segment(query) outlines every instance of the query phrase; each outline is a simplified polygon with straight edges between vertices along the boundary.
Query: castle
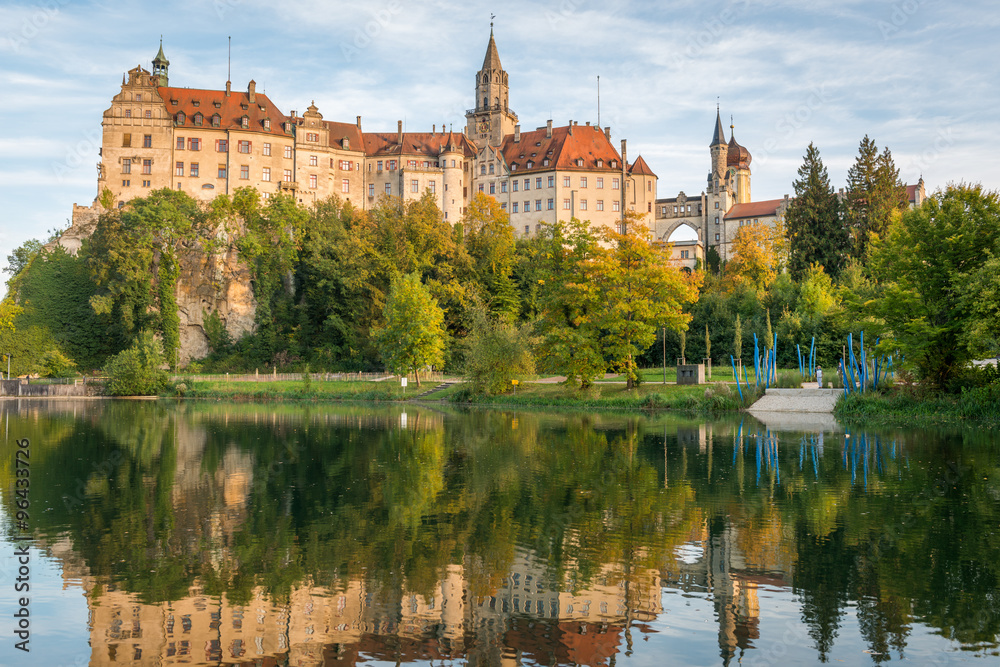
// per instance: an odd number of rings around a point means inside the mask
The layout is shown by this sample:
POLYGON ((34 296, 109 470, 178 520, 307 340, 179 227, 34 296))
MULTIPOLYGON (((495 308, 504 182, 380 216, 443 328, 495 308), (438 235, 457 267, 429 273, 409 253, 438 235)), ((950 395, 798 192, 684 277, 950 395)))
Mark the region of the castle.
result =
MULTIPOLYGON (((727 143, 719 111, 709 151, 711 162, 705 189, 700 195, 657 199, 657 176, 640 155, 629 163, 624 139, 617 150, 611 140, 611 128, 573 121, 558 127, 550 120, 534 129, 524 131, 509 104, 509 83, 491 30, 483 63, 475 78, 475 108, 466 111, 466 127, 461 133, 433 126, 429 132, 404 132, 401 120, 394 132, 365 132, 359 115, 353 123, 326 120, 313 102, 303 113, 285 113, 251 80, 244 91, 235 91, 228 80, 223 91, 171 87, 162 42, 149 71, 138 65, 127 72, 102 121, 103 136, 96 191, 111 191, 116 207, 159 188, 178 189, 204 201, 244 186, 254 187, 266 198, 283 191, 305 205, 335 195, 367 210, 385 195, 410 200, 430 192, 447 221, 459 222, 476 192, 493 196, 507 213, 517 236, 532 236, 544 224, 576 217, 597 226, 618 226, 625 211, 633 212, 650 227, 656 241, 665 242, 683 225, 697 232, 697 241, 677 241, 673 257, 691 268, 713 247, 726 260, 730 243, 742 224, 774 222, 783 215, 789 198, 757 202, 751 200, 750 152, 731 136, 727 143)), ((96 216, 96 207, 74 209, 74 220, 96 216)))

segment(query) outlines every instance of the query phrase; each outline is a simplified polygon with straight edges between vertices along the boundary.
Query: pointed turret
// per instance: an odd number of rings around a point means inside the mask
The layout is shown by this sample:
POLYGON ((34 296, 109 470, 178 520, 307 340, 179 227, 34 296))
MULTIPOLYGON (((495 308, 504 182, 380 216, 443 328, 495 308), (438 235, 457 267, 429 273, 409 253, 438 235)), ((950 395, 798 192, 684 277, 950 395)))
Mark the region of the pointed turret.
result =
POLYGON ((161 86, 168 86, 168 72, 169 60, 165 57, 162 46, 162 35, 158 52, 152 62, 153 67, 152 72, 153 76, 156 81, 156 85, 161 86))
POLYGON ((717 121, 712 141, 710 148, 718 145, 726 145, 725 134, 721 121, 721 116, 717 107, 717 121))
POLYGON ((492 26, 491 27, 491 33, 481 71, 497 70, 501 70, 502 68, 497 47, 495 41, 492 26))

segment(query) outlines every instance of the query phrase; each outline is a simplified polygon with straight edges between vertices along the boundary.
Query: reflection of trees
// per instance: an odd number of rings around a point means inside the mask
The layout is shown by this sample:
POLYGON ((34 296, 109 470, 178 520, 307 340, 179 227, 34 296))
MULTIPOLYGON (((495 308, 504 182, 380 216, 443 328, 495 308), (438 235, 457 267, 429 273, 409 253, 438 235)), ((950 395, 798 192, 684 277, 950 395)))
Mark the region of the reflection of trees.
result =
MULTIPOLYGON (((407 594, 431 595, 449 564, 462 563, 470 595, 493 595, 522 552, 531 552, 554 589, 583 590, 607 575, 606 563, 622 566, 611 575, 629 591, 643 570, 670 567, 674 549, 704 525, 712 537, 725 533, 741 559, 739 576, 776 573, 792 581, 821 661, 830 654, 848 606, 855 603, 862 635, 878 661, 904 649, 910 626, 919 620, 967 646, 995 640, 1000 628, 998 443, 974 433, 865 434, 770 440, 751 425, 679 425, 671 420, 477 411, 452 416, 412 410, 403 428, 398 409, 274 407, 111 403, 87 410, 81 420, 59 414, 18 424, 33 442, 33 502, 50 507, 35 523, 44 535, 66 531, 93 574, 115 579, 147 600, 177 599, 197 580, 209 596, 225 593, 233 604, 245 603, 261 584, 279 601, 304 580, 335 589, 363 579, 374 603, 389 609, 407 594), (247 487, 233 497, 220 483, 242 474, 247 487)), ((0 468, 5 485, 13 479, 6 460, 0 468)))

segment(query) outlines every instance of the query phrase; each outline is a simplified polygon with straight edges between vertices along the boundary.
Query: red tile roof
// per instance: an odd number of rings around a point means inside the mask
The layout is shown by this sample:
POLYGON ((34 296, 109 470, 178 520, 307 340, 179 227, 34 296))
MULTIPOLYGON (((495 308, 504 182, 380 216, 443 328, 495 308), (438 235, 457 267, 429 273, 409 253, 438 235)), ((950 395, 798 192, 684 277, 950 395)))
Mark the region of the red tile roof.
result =
POLYGON ((285 133, 282 125, 288 119, 263 93, 255 93, 255 100, 251 104, 248 92, 232 91, 228 97, 224 91, 168 87, 158 87, 158 92, 164 102, 168 113, 175 118, 175 127, 198 127, 212 129, 252 131, 282 136, 290 136, 285 133), (183 112, 185 117, 183 125, 176 125, 178 112, 183 112), (197 113, 201 113, 204 119, 202 125, 196 125, 194 120, 197 113), (212 117, 219 113, 220 121, 218 128, 212 125, 212 117), (248 127, 244 129, 242 125, 242 118, 245 114, 248 118, 248 127), (270 120, 270 130, 264 130, 264 120, 270 120))
POLYGON ((656 177, 640 154, 630 167, 629 172, 634 175, 640 175, 656 177))
POLYGON ((918 185, 906 185, 906 193, 907 201, 912 203, 916 201, 916 197, 918 185))
POLYGON ((728 220, 731 219, 776 216, 778 207, 785 202, 785 198, 738 204, 734 205, 724 217, 728 220))
POLYGON ((620 162, 621 158, 603 131, 599 127, 574 125, 570 133, 570 126, 553 127, 549 138, 545 127, 533 131, 521 132, 519 142, 514 142, 514 135, 505 136, 500 148, 507 166, 517 164, 516 172, 550 170, 554 168, 564 170, 585 169, 590 170, 603 169, 609 172, 615 172, 621 169, 610 166, 612 161, 620 162), (545 158, 549 158, 549 165, 544 165, 545 158), (577 161, 583 159, 580 166, 577 161))
POLYGON ((324 125, 328 130, 330 145, 336 148, 340 148, 342 139, 346 137, 349 142, 349 149, 356 151, 363 151, 365 146, 362 130, 356 124, 331 121, 323 121, 324 125))
POLYGON ((413 132, 403 134, 402 147, 397 143, 398 134, 393 132, 381 133, 364 132, 363 134, 365 153, 370 156, 381 155, 418 154, 436 157, 446 150, 448 146, 452 144, 467 157, 473 157, 476 153, 474 144, 463 134, 453 132, 443 133, 413 132))

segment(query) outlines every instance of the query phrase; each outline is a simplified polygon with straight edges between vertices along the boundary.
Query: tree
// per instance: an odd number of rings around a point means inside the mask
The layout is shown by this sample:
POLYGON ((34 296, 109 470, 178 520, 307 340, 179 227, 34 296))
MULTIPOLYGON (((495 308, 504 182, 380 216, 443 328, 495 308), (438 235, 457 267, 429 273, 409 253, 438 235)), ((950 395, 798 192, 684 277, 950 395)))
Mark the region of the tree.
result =
POLYGON ((880 154, 876 145, 866 134, 859 146, 859 153, 854 165, 849 169, 846 198, 846 216, 852 237, 853 256, 862 261, 868 257, 873 240, 885 236, 894 213, 903 210, 907 207, 906 190, 899 178, 898 172, 888 147, 880 154))
POLYGON ((787 252, 783 229, 780 221, 773 226, 768 224, 748 224, 739 228, 732 243, 732 251, 735 256, 726 265, 726 274, 730 282, 743 282, 765 293, 783 267, 787 252))
POLYGON ((473 269, 481 296, 492 313, 516 315, 519 308, 517 287, 511 277, 515 260, 515 238, 507 214, 496 199, 478 192, 470 203, 462 220, 465 247, 473 263, 473 269))
POLYGON ((534 359, 531 352, 532 339, 528 324, 518 328, 510 315, 494 316, 482 304, 469 309, 473 320, 468 338, 468 350, 466 358, 467 375, 476 391, 488 394, 504 393, 512 388, 511 380, 520 379, 535 372, 534 359))
POLYGON ((823 266, 833 276, 838 275, 844 264, 849 250, 849 233, 842 218, 840 205, 816 147, 810 142, 803 163, 798 170, 799 177, 794 183, 795 199, 790 203, 785 215, 785 229, 789 244, 789 272, 797 280, 802 277, 810 265, 817 263, 823 266))
POLYGON ((373 330, 373 338, 388 369, 395 373, 413 372, 417 387, 420 387, 419 371, 424 367, 443 363, 445 333, 443 328, 444 314, 421 281, 418 274, 414 272, 393 279, 384 311, 385 325, 373 330))
POLYGON ((884 348, 898 348, 917 369, 920 377, 940 389, 948 388, 950 380, 968 363, 980 343, 975 339, 981 332, 983 291, 996 280, 985 271, 990 259, 1000 253, 1000 195, 994 191, 985 191, 980 185, 962 185, 949 187, 927 199, 919 209, 907 211, 890 229, 885 240, 874 244, 871 265, 873 273, 881 282, 881 295, 870 302, 869 312, 883 322, 884 348))
POLYGON ((534 328, 541 338, 536 354, 544 370, 566 376, 566 384, 573 387, 578 381, 583 389, 590 387, 594 379, 605 372, 606 364, 601 348, 599 320, 601 294, 597 283, 591 279, 594 263, 606 253, 588 224, 574 218, 567 222, 560 221, 553 226, 545 226, 539 236, 539 290, 538 299, 539 317, 534 328))
POLYGON ((109 394, 115 396, 156 395, 167 386, 168 379, 165 371, 160 368, 165 362, 161 342, 156 339, 151 331, 145 331, 140 333, 131 346, 127 349, 110 358, 103 371, 108 377, 106 389, 109 394))
POLYGON ((740 315, 737 313, 734 328, 734 336, 733 347, 735 360, 741 360, 742 348, 742 325, 740 315))
POLYGON ((602 349, 612 368, 625 375, 628 390, 639 384, 636 357, 656 341, 657 328, 664 327, 679 331, 686 329, 691 316, 684 312, 684 306, 697 300, 702 273, 685 273, 670 260, 670 247, 651 244, 648 228, 637 221, 633 215, 626 215, 625 234, 606 227, 602 238, 610 250, 598 256, 593 268, 593 279, 601 291, 596 319, 601 331, 602 349))

